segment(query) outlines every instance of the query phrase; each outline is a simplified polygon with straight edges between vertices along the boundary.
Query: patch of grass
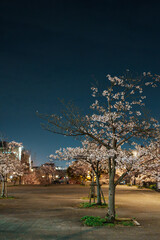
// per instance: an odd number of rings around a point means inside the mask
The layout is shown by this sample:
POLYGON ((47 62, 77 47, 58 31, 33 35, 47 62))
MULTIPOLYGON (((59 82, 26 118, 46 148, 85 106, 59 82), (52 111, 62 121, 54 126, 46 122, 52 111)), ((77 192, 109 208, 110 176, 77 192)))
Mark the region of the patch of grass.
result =
POLYGON ((108 221, 107 217, 103 218, 102 218, 98 216, 97 217, 91 216, 85 216, 81 218, 81 222, 82 221, 84 225, 92 227, 103 226, 107 226, 112 227, 118 225, 129 226, 133 226, 135 225, 133 221, 131 220, 115 220, 114 223, 112 223, 108 222, 108 221))
POLYGON ((118 224, 120 224, 124 226, 134 226, 134 225, 133 221, 119 221, 118 224))
POLYGON ((80 208, 104 208, 108 207, 108 205, 103 203, 100 205, 99 205, 95 203, 91 203, 91 204, 87 202, 82 202, 84 203, 80 203, 80 208))
MULTIPOLYGON (((82 197, 79 199, 85 200, 89 200, 91 198, 87 197, 82 197)), ((105 200, 107 201, 108 200, 105 196, 105 200)), ((95 196, 95 199, 97 199, 97 196, 95 196)), ((93 199, 93 198, 92 197, 92 199, 93 199)))
POLYGON ((0 197, 0 199, 14 199, 16 197, 10 196, 6 197, 0 197))
MULTIPOLYGON (((82 197, 81 199, 85 200, 89 200, 89 197, 82 197)), ((95 198, 96 199, 97 199, 96 195, 95 198)))
POLYGON ((97 217, 89 216, 85 216, 81 218, 81 221, 83 221, 84 225, 89 226, 95 226, 93 227, 98 226, 103 226, 106 221, 106 219, 105 218, 97 217))
POLYGON ((145 187, 138 185, 137 186, 138 189, 143 189, 145 187))
POLYGON ((104 226, 107 226, 112 227, 116 225, 113 223, 104 223, 104 226))

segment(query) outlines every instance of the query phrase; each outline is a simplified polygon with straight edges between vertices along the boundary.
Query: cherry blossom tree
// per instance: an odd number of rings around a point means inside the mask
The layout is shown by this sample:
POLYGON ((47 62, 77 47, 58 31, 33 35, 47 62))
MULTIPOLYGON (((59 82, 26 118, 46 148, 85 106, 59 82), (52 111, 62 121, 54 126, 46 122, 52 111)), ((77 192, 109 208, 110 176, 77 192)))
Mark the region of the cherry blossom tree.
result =
POLYGON ((42 165, 36 169, 33 170, 35 171, 28 172, 28 173, 24 175, 23 180, 24 184, 30 184, 32 185, 37 184, 37 185, 41 184, 45 185, 47 184, 51 184, 53 179, 54 179, 56 171, 54 163, 46 163, 42 165))
POLYGON ((42 175, 37 174, 37 171, 33 171, 35 172, 29 172, 23 176, 23 183, 29 185, 37 185, 41 184, 42 175))
POLYGON ((109 194, 108 211, 107 216, 109 221, 113 222, 115 218, 115 189, 117 185, 128 173, 132 168, 133 164, 136 160, 132 153, 128 151, 128 144, 133 144, 137 141, 141 142, 143 141, 149 143, 150 140, 157 137, 159 124, 155 119, 146 115, 144 111, 145 101, 144 103, 146 97, 143 92, 147 86, 153 87, 157 87, 157 83, 160 81, 160 77, 157 75, 152 75, 150 72, 146 73, 144 72, 141 76, 136 78, 125 75, 120 77, 111 77, 111 75, 107 75, 106 89, 100 90, 96 87, 92 87, 92 96, 96 99, 90 107, 93 111, 93 114, 82 116, 78 110, 71 105, 66 105, 64 111, 61 116, 55 114, 49 115, 40 115, 43 119, 47 121, 47 124, 43 124, 44 128, 49 131, 67 136, 80 137, 86 136, 93 140, 98 144, 105 147, 108 155, 106 159, 106 164, 108 165, 109 177, 109 194), (126 168, 118 180, 115 180, 116 171, 117 165, 122 165, 126 168))
POLYGON ((77 170, 76 168, 77 173, 79 171, 79 167, 82 168, 85 175, 87 174, 86 170, 88 171, 89 168, 93 171, 96 177, 97 193, 97 204, 102 204, 101 197, 102 192, 100 184, 100 177, 102 173, 102 172, 106 171, 106 160, 108 156, 108 152, 107 152, 105 147, 101 146, 98 146, 96 143, 86 140, 82 142, 82 149, 81 147, 73 148, 69 147, 65 149, 61 149, 56 151, 56 155, 50 155, 50 158, 53 158, 63 160, 70 160, 74 159, 78 160, 78 162, 79 166, 76 165, 77 170))
POLYGON ((138 166, 135 167, 135 172, 137 176, 137 179, 142 182, 156 182, 157 184, 157 189, 159 189, 160 175, 160 133, 159 133, 157 138, 154 141, 152 140, 149 145, 143 146, 136 146, 135 154, 138 159, 138 166))
POLYGON ((88 175, 88 172, 91 170, 89 165, 86 163, 80 160, 75 160, 77 161, 73 161, 71 165, 68 167, 67 171, 68 177, 72 178, 82 183, 83 185, 88 175))
POLYGON ((41 181, 41 183, 51 184, 52 181, 56 172, 55 166, 53 162, 52 164, 50 163, 46 163, 42 165, 39 169, 39 175, 44 176, 44 177, 41 181))
POLYGON ((12 174, 20 176, 21 175, 23 175, 24 166, 23 165, 18 158, 18 157, 15 150, 16 150, 17 147, 21 147, 23 145, 20 143, 18 143, 14 141, 13 141, 9 143, 8 142, 8 146, 1 149, 0 154, 0 177, 2 182, 2 186, 1 197, 7 197, 7 176, 12 174))

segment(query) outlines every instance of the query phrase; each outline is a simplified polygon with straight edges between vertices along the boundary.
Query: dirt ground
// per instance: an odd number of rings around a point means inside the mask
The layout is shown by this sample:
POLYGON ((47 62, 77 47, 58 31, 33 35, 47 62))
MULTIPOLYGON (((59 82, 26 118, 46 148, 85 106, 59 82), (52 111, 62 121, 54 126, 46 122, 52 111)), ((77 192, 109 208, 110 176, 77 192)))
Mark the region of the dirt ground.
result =
MULTIPOLYGON (((116 192, 116 212, 119 217, 135 217, 141 225, 140 227, 124 227, 120 226, 112 227, 84 227, 80 221, 80 217, 87 215, 100 216, 104 217, 106 213, 106 209, 81 209, 78 207, 79 203, 87 200, 83 198, 88 196, 89 188, 87 187, 76 185, 56 185, 47 187, 41 186, 12 186, 8 188, 9 194, 10 195, 15 197, 15 199, 0 199, 0 240, 72 240, 98 240, 102 239, 107 240, 160 240, 160 193, 151 190, 143 189, 137 189, 136 187, 118 186, 116 192)), ((103 189, 106 197, 107 195, 107 186, 104 186, 103 189)))

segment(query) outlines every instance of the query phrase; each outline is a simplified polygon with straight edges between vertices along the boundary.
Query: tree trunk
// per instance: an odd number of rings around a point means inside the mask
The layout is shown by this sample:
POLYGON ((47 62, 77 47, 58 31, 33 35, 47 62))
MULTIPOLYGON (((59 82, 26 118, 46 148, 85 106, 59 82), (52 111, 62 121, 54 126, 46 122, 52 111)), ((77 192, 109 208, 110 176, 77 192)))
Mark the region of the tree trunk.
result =
POLYGON ((22 181, 22 177, 20 175, 19 177, 19 185, 21 185, 22 181))
POLYGON ((5 177, 3 177, 2 180, 2 184, 1 197, 3 198, 7 197, 7 181, 5 177))
POLYGON ((97 204, 100 205, 102 204, 101 199, 101 194, 100 183, 98 174, 96 174, 96 178, 97 192, 97 204))
POLYGON ((84 180, 82 177, 81 184, 81 185, 85 185, 84 180))
POLYGON ((107 219, 108 217, 109 222, 114 222, 115 218, 115 186, 114 182, 115 174, 115 170, 113 167, 109 175, 109 193, 108 208, 107 219))
POLYGON ((103 192, 101 186, 100 188, 101 194, 104 204, 106 204, 106 203, 103 192))
POLYGON ((91 198, 95 198, 95 190, 94 177, 94 173, 92 173, 91 178, 91 198))

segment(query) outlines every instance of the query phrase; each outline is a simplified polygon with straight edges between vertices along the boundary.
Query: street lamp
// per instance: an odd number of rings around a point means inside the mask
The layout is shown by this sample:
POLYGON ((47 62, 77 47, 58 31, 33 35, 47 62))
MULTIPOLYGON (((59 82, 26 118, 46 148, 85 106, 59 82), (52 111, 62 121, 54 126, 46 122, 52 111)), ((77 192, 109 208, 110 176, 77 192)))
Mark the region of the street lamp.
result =
POLYGON ((138 154, 137 150, 133 150, 132 152, 134 157, 137 157, 138 155, 138 154))

